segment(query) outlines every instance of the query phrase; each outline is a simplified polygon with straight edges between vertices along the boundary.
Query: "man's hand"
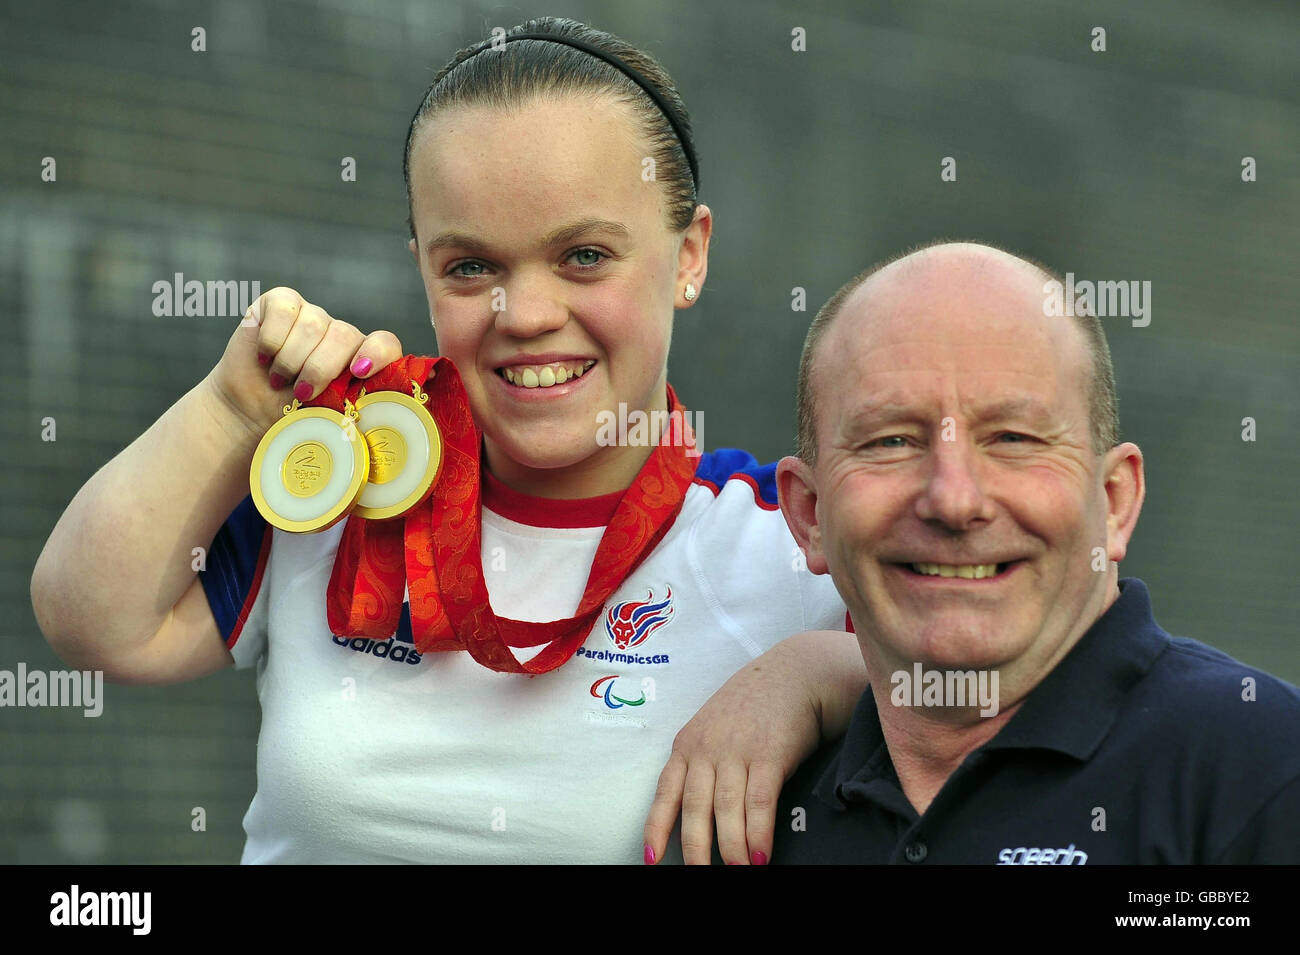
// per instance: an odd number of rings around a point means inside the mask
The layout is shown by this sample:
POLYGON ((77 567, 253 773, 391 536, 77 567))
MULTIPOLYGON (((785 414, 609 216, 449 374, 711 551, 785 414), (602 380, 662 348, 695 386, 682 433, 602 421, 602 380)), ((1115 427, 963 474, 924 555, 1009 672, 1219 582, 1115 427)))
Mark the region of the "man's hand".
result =
POLYGON ((841 736, 866 685, 866 672, 855 636, 840 631, 817 631, 800 634, 783 641, 730 678, 677 734, 669 760, 661 773, 644 832, 647 863, 660 861, 680 810, 683 857, 686 864, 709 864, 716 816, 719 854, 727 864, 766 864, 771 854, 777 801, 783 783, 823 740, 841 736))

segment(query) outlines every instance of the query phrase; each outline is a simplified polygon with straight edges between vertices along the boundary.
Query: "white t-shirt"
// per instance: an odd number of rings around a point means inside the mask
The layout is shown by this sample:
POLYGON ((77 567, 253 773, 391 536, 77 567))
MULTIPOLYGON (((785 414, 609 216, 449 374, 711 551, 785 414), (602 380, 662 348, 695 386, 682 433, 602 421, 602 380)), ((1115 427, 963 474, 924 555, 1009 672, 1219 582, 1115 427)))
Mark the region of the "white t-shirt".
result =
MULTIPOLYGON (((244 863, 420 862, 425 863, 641 863, 643 824, 676 733, 732 674, 779 641, 807 629, 843 629, 846 609, 828 577, 808 573, 775 502, 774 465, 760 466, 744 452, 726 449, 704 455, 677 519, 656 548, 613 594, 607 605, 630 624, 611 628, 603 611, 579 653, 553 672, 534 676, 489 671, 463 651, 416 654, 406 605, 396 634, 384 641, 330 636, 324 600, 344 522, 317 534, 293 535, 270 528, 247 498, 213 540, 202 580, 219 627, 239 667, 255 667, 262 717, 257 760, 257 791, 245 817, 244 863)), ((492 607, 500 616, 537 621, 570 617, 576 610, 601 536, 619 494, 572 503, 527 498, 490 480, 484 494, 482 560, 492 607)), ((664 861, 681 860, 676 835, 664 861)), ((535 650, 515 649, 522 660, 535 650)))

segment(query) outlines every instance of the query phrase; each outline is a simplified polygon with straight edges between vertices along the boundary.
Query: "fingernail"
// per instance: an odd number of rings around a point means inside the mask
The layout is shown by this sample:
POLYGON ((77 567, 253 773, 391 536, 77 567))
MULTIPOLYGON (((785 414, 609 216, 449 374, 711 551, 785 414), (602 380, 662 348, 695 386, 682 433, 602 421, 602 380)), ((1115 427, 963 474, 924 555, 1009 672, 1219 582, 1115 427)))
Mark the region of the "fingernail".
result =
POLYGON ((765 854, 761 851, 756 850, 751 853, 751 861, 753 865, 766 865, 768 860, 765 854))
POLYGON ((654 850, 650 845, 646 845, 644 849, 644 864, 651 865, 655 864, 656 858, 654 850))
POLYGON ((287 380, 277 373, 271 373, 270 378, 270 384, 273 389, 278 390, 283 387, 287 380))
POLYGON ((268 364, 271 360, 270 356, 259 352, 257 358, 259 364, 264 366, 268 364))
POLYGON ((352 374, 359 376, 367 374, 372 367, 372 361, 367 357, 362 357, 355 360, 350 369, 352 374))
POLYGON ((293 393, 296 398, 301 401, 305 401, 312 395, 313 387, 309 382, 301 381, 296 386, 293 393))

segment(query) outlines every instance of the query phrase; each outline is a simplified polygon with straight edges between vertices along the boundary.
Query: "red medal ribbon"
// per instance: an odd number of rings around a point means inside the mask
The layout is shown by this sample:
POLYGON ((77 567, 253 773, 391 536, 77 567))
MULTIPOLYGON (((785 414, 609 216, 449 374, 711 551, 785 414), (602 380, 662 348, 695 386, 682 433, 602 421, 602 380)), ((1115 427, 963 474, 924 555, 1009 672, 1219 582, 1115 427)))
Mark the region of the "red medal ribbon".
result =
MULTIPOLYGON (((327 615, 331 632, 337 635, 364 636, 382 639, 394 634, 400 621, 405 575, 403 548, 403 520, 372 521, 353 516, 348 518, 336 557, 327 593, 327 615)), ((388 390, 412 394, 412 379, 423 386, 439 359, 408 355, 391 363, 367 380, 354 379, 346 370, 305 406, 328 407, 343 414, 346 399, 355 404, 363 387, 369 393, 388 390)))
POLYGON ((428 388, 428 407, 443 434, 443 469, 430 495, 399 519, 380 521, 348 518, 326 597, 332 634, 383 639, 396 631, 402 604, 403 576, 408 584, 414 641, 418 652, 466 650, 481 664, 497 671, 536 674, 551 671, 569 660, 586 638, 608 598, 659 543, 679 513, 700 458, 686 454, 695 444, 682 407, 670 385, 668 427, 621 499, 601 539, 577 612, 570 618, 547 622, 525 622, 497 616, 491 609, 481 562, 481 501, 480 440, 458 372, 448 360, 406 355, 364 382, 352 381, 346 372, 310 403, 343 410, 343 397, 353 400, 363 384, 368 393, 381 390, 410 391, 410 380, 425 384, 433 368, 437 372, 428 388), (509 648, 544 646, 535 657, 520 663, 509 648))

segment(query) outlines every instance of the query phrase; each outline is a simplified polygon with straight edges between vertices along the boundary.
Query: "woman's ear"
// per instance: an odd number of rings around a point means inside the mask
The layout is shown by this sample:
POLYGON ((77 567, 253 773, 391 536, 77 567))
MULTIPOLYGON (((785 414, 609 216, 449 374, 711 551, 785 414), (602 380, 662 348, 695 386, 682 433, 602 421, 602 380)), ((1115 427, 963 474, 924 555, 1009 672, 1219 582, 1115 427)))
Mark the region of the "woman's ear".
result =
POLYGON ((676 280, 676 308, 689 308, 698 298, 698 294, 703 288, 707 272, 708 247, 712 229, 712 213, 706 205, 698 204, 695 210, 694 218, 683 234, 678 254, 678 270, 676 280), (688 285, 694 289, 694 294, 687 296, 686 291, 688 285))

